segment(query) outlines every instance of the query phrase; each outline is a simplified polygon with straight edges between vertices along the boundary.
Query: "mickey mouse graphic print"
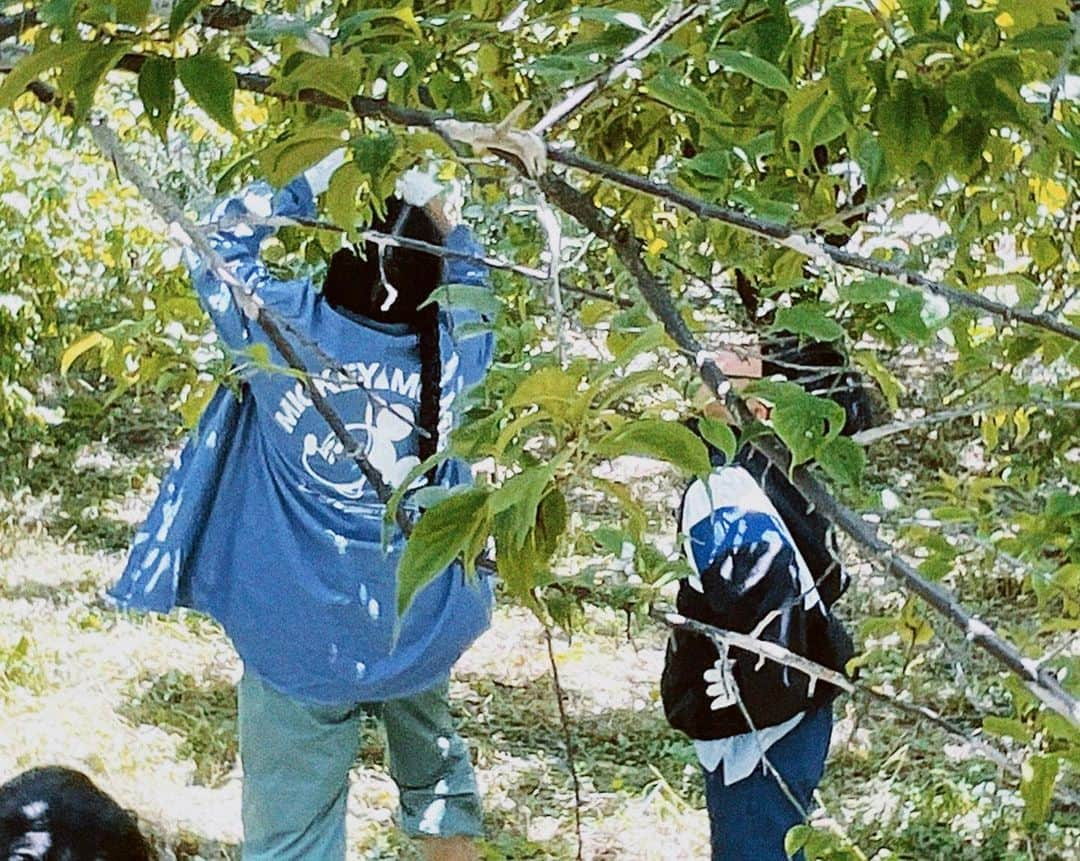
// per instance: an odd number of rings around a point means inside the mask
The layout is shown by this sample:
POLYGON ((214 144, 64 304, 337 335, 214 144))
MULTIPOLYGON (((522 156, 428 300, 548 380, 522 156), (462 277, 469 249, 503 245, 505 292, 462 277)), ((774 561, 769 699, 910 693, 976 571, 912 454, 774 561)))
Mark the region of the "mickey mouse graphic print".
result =
MULTIPOLYGON (((383 506, 295 377, 280 370, 287 365, 261 330, 236 307, 226 286, 192 256, 189 263, 197 292, 243 380, 238 395, 222 386, 161 485, 160 495, 136 537, 123 574, 110 593, 120 607, 165 612, 182 605, 208 613, 222 623, 245 663, 277 691, 308 702, 338 704, 403 698, 435 685, 490 621, 491 588, 483 576, 468 581, 456 563, 421 592, 404 618, 395 619, 396 567, 404 541, 399 534, 383 546, 383 506)), ((277 193, 260 183, 221 204, 213 215, 213 244, 256 301, 272 310, 313 376, 312 384, 328 401, 388 484, 398 487, 418 463, 420 375, 417 335, 407 325, 380 323, 333 309, 309 279, 277 280, 259 258, 259 248, 277 224, 316 214, 311 186, 302 176, 277 193)), ((445 444, 466 389, 481 379, 491 359, 491 332, 461 338, 462 323, 480 323, 477 313, 440 311, 440 445, 445 444)), ((449 259, 444 269, 444 283, 485 285, 487 272, 469 260, 449 259)), ((436 480, 445 486, 470 482, 468 466, 448 459, 437 469, 436 480)), ((468 230, 458 226, 445 238, 446 247, 476 256, 481 252, 468 230)))

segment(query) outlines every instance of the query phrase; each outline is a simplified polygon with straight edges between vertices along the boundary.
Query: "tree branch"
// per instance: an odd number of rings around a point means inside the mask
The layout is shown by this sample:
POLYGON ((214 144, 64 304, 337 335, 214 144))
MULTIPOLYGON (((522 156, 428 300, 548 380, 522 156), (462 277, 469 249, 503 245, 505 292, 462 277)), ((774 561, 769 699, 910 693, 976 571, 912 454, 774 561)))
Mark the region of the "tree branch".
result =
MULTIPOLYGON (((347 429, 343 421, 329 404, 319 388, 312 383, 311 376, 298 353, 285 336, 276 315, 268 309, 237 279, 201 229, 188 218, 179 205, 158 188, 146 171, 125 153, 118 139, 103 121, 93 120, 89 124, 90 133, 103 153, 114 165, 121 176, 135 186, 155 211, 167 224, 177 226, 206 264, 228 287, 239 309, 259 325, 287 364, 300 374, 302 383, 317 412, 322 416, 344 448, 345 454, 354 461, 383 504, 389 501, 394 492, 367 458, 362 447, 347 429)), ((406 537, 411 531, 411 524, 405 511, 400 505, 397 509, 397 521, 406 537)))
MULTIPOLYGON (((902 713, 925 720, 976 749, 1017 780, 1022 779, 1021 771, 1003 752, 984 740, 973 736, 929 707, 906 702, 896 696, 850 679, 842 673, 815 662, 780 645, 754 636, 715 627, 676 613, 653 608, 650 612, 651 617, 670 628, 685 630, 708 638, 719 646, 736 647, 770 661, 803 673, 812 680, 828 683, 850 694, 865 696, 902 713)), ((1080 797, 1062 787, 1057 787, 1054 794, 1069 807, 1080 807, 1080 797)))
POLYGON ((1080 329, 1048 315, 1009 307, 977 294, 957 289, 896 264, 865 257, 830 246, 814 237, 802 234, 783 224, 754 217, 733 209, 716 205, 669 186, 653 182, 639 175, 610 167, 573 151, 549 146, 548 156, 550 160, 606 179, 624 187, 633 189, 680 206, 704 218, 720 222, 819 260, 829 259, 837 264, 894 280, 901 284, 943 297, 953 304, 980 310, 1009 322, 1014 321, 1045 329, 1080 342, 1080 329))
MULTIPOLYGON (((1059 320, 1048 314, 1010 307, 975 293, 963 291, 897 264, 866 257, 831 246, 815 237, 801 233, 786 225, 754 217, 734 209, 717 205, 667 185, 656 183, 642 176, 612 167, 565 148, 559 148, 547 144, 547 159, 682 207, 703 218, 720 222, 808 256, 819 262, 832 262, 844 267, 871 273, 946 299, 953 304, 982 311, 1008 322, 1017 322, 1043 329, 1080 342, 1080 328, 1059 320)), ((384 100, 355 95, 348 102, 316 89, 303 89, 294 94, 275 92, 274 79, 268 76, 248 73, 236 73, 237 88, 289 101, 297 101, 338 110, 350 110, 359 118, 381 118, 391 124, 439 130, 439 122, 453 119, 431 111, 403 107, 384 100)), ((119 59, 116 69, 138 72, 148 56, 141 54, 128 54, 119 59)), ((514 162, 513 154, 499 152, 500 157, 514 162)))
POLYGON ((702 5, 694 5, 684 11, 677 1, 668 10, 658 25, 635 40, 621 53, 616 62, 609 70, 572 89, 564 99, 550 109, 530 130, 535 134, 543 134, 566 119, 596 93, 619 79, 636 63, 643 59, 664 41, 687 23, 702 15, 707 9, 702 5))
MULTIPOLYGON (((867 445, 897 434, 924 427, 947 423, 959 418, 966 418, 991 409, 1000 409, 1008 405, 986 402, 950 410, 946 410, 928 414, 922 417, 899 421, 870 428, 852 435, 852 440, 860 445, 867 445)), ((1048 401, 1030 400, 1023 403, 1012 404, 1010 408, 1034 406, 1044 410, 1073 410, 1080 409, 1080 401, 1048 401)))
MULTIPOLYGON (((916 569, 898 556, 861 517, 835 500, 805 467, 797 467, 792 475, 793 483, 811 505, 884 563, 890 572, 964 633, 966 637, 1019 677, 1039 700, 1074 724, 1080 724, 1080 705, 1060 684, 1055 676, 1020 654, 1015 646, 999 637, 990 626, 964 609, 946 590, 922 577, 916 569)), ((748 422, 751 416, 745 404, 710 355, 688 329, 669 294, 645 264, 640 240, 624 225, 614 223, 586 197, 561 180, 546 176, 541 178, 541 185, 548 197, 595 234, 609 243, 637 283, 643 297, 679 348, 694 359, 701 378, 741 421, 748 422)), ((778 468, 790 474, 790 454, 776 438, 763 438, 753 444, 778 468)))

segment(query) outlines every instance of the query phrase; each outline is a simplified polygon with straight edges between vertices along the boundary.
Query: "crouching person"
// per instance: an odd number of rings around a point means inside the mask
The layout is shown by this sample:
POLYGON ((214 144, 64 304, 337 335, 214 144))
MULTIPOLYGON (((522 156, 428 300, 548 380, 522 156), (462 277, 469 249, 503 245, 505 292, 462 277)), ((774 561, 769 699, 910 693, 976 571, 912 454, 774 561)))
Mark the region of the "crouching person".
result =
MULTIPOLYGON (((839 691, 822 682, 813 685, 806 675, 736 648, 718 650, 712 639, 680 629, 670 638, 662 680, 662 698, 669 722, 692 738, 704 772, 713 861, 786 861, 785 834, 811 811, 813 792, 822 776, 832 728, 831 702, 839 691)), ((783 474, 759 453, 745 447, 730 464, 719 450, 709 448, 714 468, 707 482, 694 480, 683 497, 679 519, 685 554, 694 574, 680 583, 676 608, 683 616, 724 629, 757 636, 841 672, 853 651, 850 639, 830 610, 847 585, 826 520, 812 510, 783 474)), ((735 383, 778 372, 812 392, 833 398, 846 409, 846 434, 868 425, 870 403, 857 375, 842 369, 843 357, 826 344, 804 348, 789 344, 763 362, 724 353, 718 362, 735 383)))
MULTIPOLYGON (((490 622, 492 587, 483 575, 471 580, 455 562, 419 592, 403 618, 396 614, 397 568, 405 541, 399 531, 383 546, 384 504, 295 375, 280 372, 287 364, 268 334, 238 307, 218 272, 191 256, 194 285, 222 341, 235 354, 240 396, 221 386, 162 486, 160 496, 136 538, 123 575, 110 592, 121 607, 164 612, 181 605, 208 613, 222 624, 245 664, 238 697, 245 861, 340 861, 346 857, 346 804, 364 711, 377 711, 386 727, 390 772, 400 791, 399 822, 433 860, 462 861, 475 857, 471 842, 482 833, 482 810, 467 745, 456 732, 447 701, 449 669, 490 622)), ((308 279, 280 280, 260 260, 260 246, 283 220, 315 218, 315 198, 340 160, 332 158, 277 192, 260 183, 218 206, 212 243, 237 279, 276 322, 314 377, 312 386, 328 402, 368 461, 390 488, 398 488, 416 468, 445 447, 467 387, 481 380, 491 358, 491 333, 467 338, 462 322, 476 322, 474 312, 447 310, 428 300, 440 283, 485 285, 486 271, 462 256, 449 261, 421 251, 367 244, 365 255, 344 247, 334 255, 321 290, 308 279)), ((427 208, 394 199, 376 228, 476 256, 478 248, 463 226, 444 233, 427 208)), ((451 458, 417 479, 413 487, 469 483, 469 467, 451 458)))
POLYGON ((0 859, 7 861, 130 861, 150 861, 151 851, 133 816, 121 807, 82 773, 58 765, 29 770, 0 786, 0 859))

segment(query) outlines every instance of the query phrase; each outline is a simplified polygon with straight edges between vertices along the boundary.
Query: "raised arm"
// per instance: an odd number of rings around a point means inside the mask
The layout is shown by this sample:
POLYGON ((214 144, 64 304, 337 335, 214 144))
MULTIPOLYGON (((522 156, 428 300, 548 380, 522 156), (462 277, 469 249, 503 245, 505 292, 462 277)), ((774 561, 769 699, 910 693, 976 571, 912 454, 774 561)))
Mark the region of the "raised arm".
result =
MULTIPOLYGON (((281 280, 272 275, 260 258, 260 245, 290 219, 312 218, 315 214, 315 197, 325 189, 331 174, 341 163, 343 156, 335 153, 276 192, 265 182, 254 183, 235 195, 220 202, 210 217, 208 239, 227 264, 234 276, 265 305, 287 318, 299 316, 312 301, 313 287, 309 279, 281 280)), ((228 285, 199 257, 189 250, 185 256, 199 300, 210 316, 222 340, 233 350, 242 350, 266 339, 236 305, 228 285)))

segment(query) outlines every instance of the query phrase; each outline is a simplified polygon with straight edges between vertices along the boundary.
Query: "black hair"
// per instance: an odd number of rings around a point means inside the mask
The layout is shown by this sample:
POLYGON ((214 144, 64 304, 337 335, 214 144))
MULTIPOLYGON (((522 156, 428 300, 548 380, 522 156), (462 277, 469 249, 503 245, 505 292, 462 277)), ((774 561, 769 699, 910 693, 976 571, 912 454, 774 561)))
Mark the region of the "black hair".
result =
MULTIPOLYGON (((441 282, 443 269, 441 257, 413 249, 386 247, 383 253, 383 269, 390 284, 397 293, 392 303, 383 311, 388 293, 381 277, 378 246, 368 241, 362 255, 352 248, 341 248, 332 257, 323 288, 324 297, 333 307, 379 322, 408 324, 418 337, 418 349, 421 367, 421 389, 418 423, 424 433, 419 438, 419 456, 422 461, 435 454, 438 448, 442 366, 440 348, 439 309, 437 302, 425 303, 441 282)), ((386 214, 372 223, 371 230, 422 241, 434 245, 443 245, 443 238, 433 220, 422 208, 407 206, 398 198, 390 198, 386 204, 386 214)), ((428 473, 429 484, 435 482, 433 470, 428 473)))
POLYGON ((837 346, 828 342, 800 342, 799 337, 782 331, 762 344, 762 372, 764 377, 780 375, 803 388, 807 393, 831 399, 845 410, 845 421, 842 434, 851 435, 871 427, 873 423, 873 403, 862 375, 850 367, 846 356, 837 346))
POLYGON ((122 808, 81 772, 57 766, 49 766, 25 771, 0 787, 0 858, 70 859, 76 861, 150 861, 151 849, 139 829, 134 816, 122 808))

